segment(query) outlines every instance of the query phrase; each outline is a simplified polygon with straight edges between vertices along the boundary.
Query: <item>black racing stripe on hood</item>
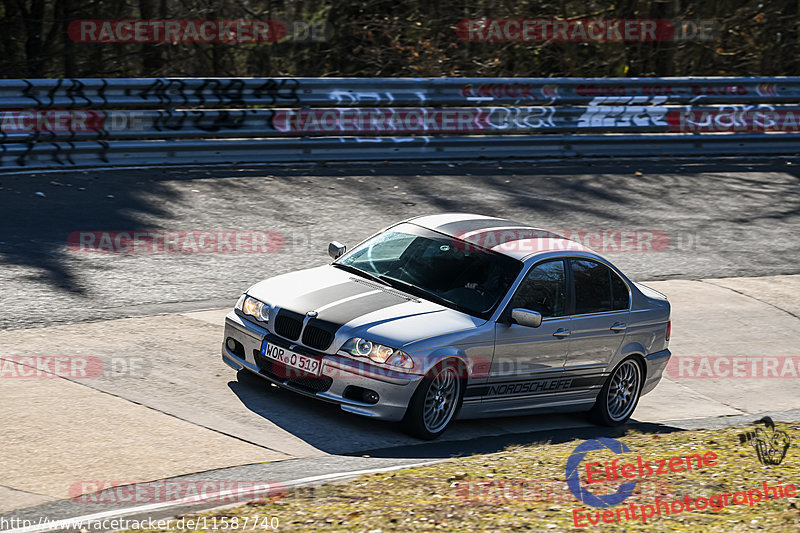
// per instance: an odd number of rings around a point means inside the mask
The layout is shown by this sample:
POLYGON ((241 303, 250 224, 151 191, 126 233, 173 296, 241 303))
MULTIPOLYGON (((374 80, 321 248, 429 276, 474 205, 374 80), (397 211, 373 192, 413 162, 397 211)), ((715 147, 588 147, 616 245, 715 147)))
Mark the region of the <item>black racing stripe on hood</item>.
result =
POLYGON ((406 298, 382 292, 348 301, 341 304, 330 307, 319 312, 318 319, 329 323, 343 325, 360 316, 382 309, 409 302, 406 298))
POLYGON ((361 294, 376 290, 371 287, 350 281, 316 290, 305 294, 300 295, 293 299, 290 306, 295 310, 304 314, 308 311, 315 310, 328 304, 361 294))

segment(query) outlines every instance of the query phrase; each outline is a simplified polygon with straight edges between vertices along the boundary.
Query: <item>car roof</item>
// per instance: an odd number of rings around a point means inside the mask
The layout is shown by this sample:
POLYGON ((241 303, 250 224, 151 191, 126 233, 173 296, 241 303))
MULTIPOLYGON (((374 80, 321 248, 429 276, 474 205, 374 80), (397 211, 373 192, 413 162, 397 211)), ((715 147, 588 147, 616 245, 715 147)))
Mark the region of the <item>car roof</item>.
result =
POLYGON ((566 238, 559 234, 502 218, 466 213, 445 213, 441 214, 421 216, 409 220, 409 222, 472 244, 522 260, 534 254, 556 251, 573 251, 594 253, 592 250, 575 241, 566 238))

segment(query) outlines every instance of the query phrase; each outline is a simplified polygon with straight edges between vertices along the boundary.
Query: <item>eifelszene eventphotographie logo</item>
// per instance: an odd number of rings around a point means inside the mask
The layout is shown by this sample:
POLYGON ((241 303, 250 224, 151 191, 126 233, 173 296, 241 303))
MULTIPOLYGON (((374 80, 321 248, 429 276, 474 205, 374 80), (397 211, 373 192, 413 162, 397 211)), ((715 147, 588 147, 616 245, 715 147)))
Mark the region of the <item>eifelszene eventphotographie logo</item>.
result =
POLYGON ((574 449, 566 463, 565 474, 568 487, 575 497, 583 503, 594 507, 605 508, 618 505, 631 496, 636 488, 638 482, 656 476, 717 466, 717 454, 712 451, 664 458, 643 460, 641 456, 618 458, 608 461, 584 461, 589 452, 597 451, 601 452, 608 451, 618 455, 633 453, 626 445, 615 439, 599 437, 582 442, 574 449), (623 481, 614 493, 601 495, 595 494, 587 486, 595 484, 611 483, 623 481), (581 483, 580 473, 585 470, 586 486, 581 483))
POLYGON ((595 507, 605 508, 619 504, 630 496, 636 487, 637 482, 622 483, 615 493, 601 496, 597 496, 581 484, 579 468, 588 452, 595 451, 609 450, 616 454, 631 453, 630 449, 624 444, 612 438, 599 437, 585 441, 575 448, 567 461, 565 470, 567 483, 570 490, 579 501, 595 507))
POLYGON ((621 524, 635 520, 644 523, 654 519, 694 512, 719 512, 728 507, 739 505, 752 507, 762 502, 792 498, 797 495, 797 487, 791 483, 785 485, 781 482, 764 481, 759 485, 747 489, 704 495, 685 494, 682 498, 664 498, 657 496, 651 501, 634 501, 619 505, 633 494, 638 482, 652 477, 719 466, 717 454, 712 451, 645 460, 640 456, 630 457, 631 450, 619 441, 609 438, 597 438, 583 442, 575 448, 567 461, 565 473, 568 487, 574 496, 590 508, 572 509, 573 524, 577 527, 591 527, 602 523, 621 524), (586 488, 590 485, 621 482, 615 493, 599 495, 586 488), (594 459, 599 454, 606 455, 606 459, 602 461, 587 459, 589 452, 595 452, 594 459), (609 460, 607 454, 608 450, 619 457, 609 460), (585 485, 581 481, 581 471, 585 471, 585 485))

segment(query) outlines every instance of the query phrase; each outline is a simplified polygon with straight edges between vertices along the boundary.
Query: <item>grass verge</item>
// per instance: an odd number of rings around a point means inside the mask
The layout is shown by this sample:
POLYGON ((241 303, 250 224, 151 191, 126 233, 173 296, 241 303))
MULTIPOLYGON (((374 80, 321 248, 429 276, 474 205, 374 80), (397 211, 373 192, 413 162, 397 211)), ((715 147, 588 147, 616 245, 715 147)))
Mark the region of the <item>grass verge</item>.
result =
MULTIPOLYGON (((800 485, 800 457, 796 448, 800 438, 800 424, 776 424, 775 430, 784 431, 792 441, 781 464, 762 465, 751 442, 741 443, 741 436, 752 432, 757 426, 653 434, 629 430, 616 439, 631 450, 618 455, 607 449, 588 452, 578 466, 581 485, 597 496, 617 492, 619 480, 587 484, 586 464, 619 460, 618 476, 623 464, 652 461, 653 475, 640 478, 633 493, 621 503, 603 509, 578 501, 566 483, 565 466, 574 449, 583 441, 513 447, 499 453, 462 458, 430 466, 364 476, 347 483, 295 489, 275 501, 261 501, 191 517, 205 517, 207 524, 228 522, 230 528, 264 530, 277 523, 282 531, 484 531, 585 531, 599 526, 607 531, 690 531, 731 532, 760 530, 793 532, 800 530, 800 493, 792 497, 756 499, 755 491, 750 493, 750 502, 734 503, 750 490, 763 491, 765 481, 768 487, 800 485), (643 521, 641 514, 657 500, 669 504, 679 500, 684 503, 682 513, 659 506, 660 513, 643 521), (690 459, 693 469, 686 470, 686 456, 707 454, 716 459, 698 469, 697 459, 690 459), (669 460, 674 457, 683 457, 683 471, 669 471, 669 460), (666 465, 658 476, 658 459, 666 465), (704 499, 708 506, 697 511, 704 499), (685 510, 688 497, 692 510, 685 510)), ((760 437, 772 437, 772 432, 767 429, 760 437)))

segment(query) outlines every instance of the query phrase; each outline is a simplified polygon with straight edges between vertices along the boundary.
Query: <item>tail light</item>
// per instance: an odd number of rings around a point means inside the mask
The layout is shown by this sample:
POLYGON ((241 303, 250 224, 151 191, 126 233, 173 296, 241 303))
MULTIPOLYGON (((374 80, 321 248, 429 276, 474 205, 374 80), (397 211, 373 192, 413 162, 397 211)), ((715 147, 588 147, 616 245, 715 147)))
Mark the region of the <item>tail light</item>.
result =
POLYGON ((671 320, 669 320, 667 326, 665 340, 668 341, 670 340, 671 332, 671 320))

